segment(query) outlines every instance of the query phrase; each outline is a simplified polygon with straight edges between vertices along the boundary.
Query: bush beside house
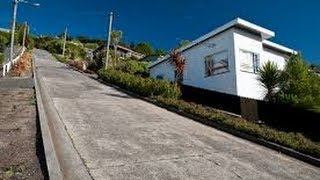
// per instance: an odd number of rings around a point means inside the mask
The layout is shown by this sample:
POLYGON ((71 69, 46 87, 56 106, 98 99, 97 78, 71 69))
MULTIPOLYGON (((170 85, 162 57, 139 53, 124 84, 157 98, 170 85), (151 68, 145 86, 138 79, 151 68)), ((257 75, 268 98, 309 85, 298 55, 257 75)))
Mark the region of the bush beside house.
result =
POLYGON ((112 69, 107 69, 109 70, 99 70, 98 73, 99 77, 106 82, 109 83, 113 84, 125 89, 146 97, 159 96, 163 96, 163 97, 176 99, 180 97, 181 93, 179 87, 173 84, 172 84, 168 81, 164 81, 147 78, 136 76, 132 74, 127 73, 112 69))
POLYGON ((267 100, 282 104, 287 104, 292 106, 301 107, 307 109, 317 109, 320 105, 320 79, 318 75, 311 71, 309 67, 301 55, 295 55, 290 58, 283 71, 278 70, 276 66, 269 62, 262 66, 259 73, 259 80, 262 84, 267 90, 266 97, 267 100))

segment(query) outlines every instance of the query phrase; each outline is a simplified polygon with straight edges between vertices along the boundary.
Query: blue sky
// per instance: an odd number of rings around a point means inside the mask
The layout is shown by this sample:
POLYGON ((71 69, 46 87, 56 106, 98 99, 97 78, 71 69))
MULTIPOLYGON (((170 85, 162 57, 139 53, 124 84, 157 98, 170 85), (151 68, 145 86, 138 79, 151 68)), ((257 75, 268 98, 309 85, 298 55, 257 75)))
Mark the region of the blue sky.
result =
MULTIPOLYGON (((276 32, 276 37, 271 40, 302 52, 307 60, 320 64, 320 1, 312 0, 199 0, 89 0, 29 0, 29 1, 42 3, 40 7, 36 8, 23 4, 19 4, 18 13, 18 19, 20 22, 27 21, 31 24, 33 33, 42 34, 49 34, 53 35, 61 33, 67 25, 72 36, 83 35, 94 37, 104 38, 107 31, 107 20, 106 16, 108 12, 112 11, 116 14, 114 24, 114 28, 119 29, 124 31, 124 41, 133 42, 147 41, 157 48, 162 48, 168 50, 174 47, 183 39, 192 40, 237 17, 240 17, 247 20, 272 30, 276 32)), ((0 5, 0 27, 8 27, 11 19, 11 0, 1 0, 0 5)))

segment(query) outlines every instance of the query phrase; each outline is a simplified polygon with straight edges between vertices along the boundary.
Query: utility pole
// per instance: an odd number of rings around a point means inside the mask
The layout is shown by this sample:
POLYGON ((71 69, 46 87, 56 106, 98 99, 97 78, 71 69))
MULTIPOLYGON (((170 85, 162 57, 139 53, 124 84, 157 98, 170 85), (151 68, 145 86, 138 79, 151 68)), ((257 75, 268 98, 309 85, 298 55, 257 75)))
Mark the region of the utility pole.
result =
POLYGON ((37 6, 37 7, 41 5, 38 3, 31 3, 27 1, 23 0, 13 0, 13 18, 12 22, 11 37, 10 54, 10 62, 14 61, 13 60, 14 46, 15 30, 16 24, 16 20, 18 4, 19 3, 21 2, 22 3, 28 4, 33 6, 37 6))
POLYGON ((62 54, 63 58, 65 56, 65 52, 67 37, 67 28, 65 29, 64 38, 63 50, 62 54))
POLYGON ((27 22, 25 22, 24 26, 24 30, 23 39, 22 46, 24 49, 26 41, 27 29, 27 22))
POLYGON ((11 35, 11 39, 10 54, 10 62, 14 61, 13 60, 14 46, 15 31, 16 21, 16 19, 18 2, 20 1, 17 0, 13 0, 13 19, 12 24, 11 35))
POLYGON ((107 69, 109 60, 109 54, 110 38, 112 29, 113 13, 114 12, 110 12, 109 23, 108 37, 107 42, 107 49, 106 56, 105 65, 105 69, 107 69))

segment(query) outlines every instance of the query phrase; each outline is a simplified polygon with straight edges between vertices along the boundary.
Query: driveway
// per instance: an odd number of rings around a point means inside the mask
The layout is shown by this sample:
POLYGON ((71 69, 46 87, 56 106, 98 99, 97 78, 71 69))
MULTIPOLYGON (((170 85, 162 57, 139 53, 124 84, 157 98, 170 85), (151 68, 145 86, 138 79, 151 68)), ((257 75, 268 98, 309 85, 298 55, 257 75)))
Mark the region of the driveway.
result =
POLYGON ((320 169, 290 157, 277 153, 277 152, 193 121, 141 100, 134 98, 111 87, 106 86, 79 73, 69 69, 64 65, 55 61, 46 51, 35 50, 36 71, 46 85, 55 107, 76 149, 93 179, 205 179, 227 179, 267 179, 308 179, 313 180, 320 179, 320 169))

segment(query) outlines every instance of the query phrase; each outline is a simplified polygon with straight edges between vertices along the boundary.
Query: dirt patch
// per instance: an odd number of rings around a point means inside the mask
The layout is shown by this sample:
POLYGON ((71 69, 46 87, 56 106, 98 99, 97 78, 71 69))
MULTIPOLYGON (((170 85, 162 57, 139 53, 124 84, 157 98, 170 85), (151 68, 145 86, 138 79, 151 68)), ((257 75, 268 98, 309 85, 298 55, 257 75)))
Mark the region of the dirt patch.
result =
POLYGON ((43 179, 47 179, 45 160, 43 150, 41 135, 37 119, 36 103, 33 89, 9 89, 11 90, 0 89, 0 167, 0 179, 30 179, 34 180, 43 179))
POLYGON ((10 71, 9 74, 10 77, 19 77, 28 76, 32 74, 32 55, 30 51, 26 51, 22 56, 18 62, 18 63, 15 64, 10 71))

